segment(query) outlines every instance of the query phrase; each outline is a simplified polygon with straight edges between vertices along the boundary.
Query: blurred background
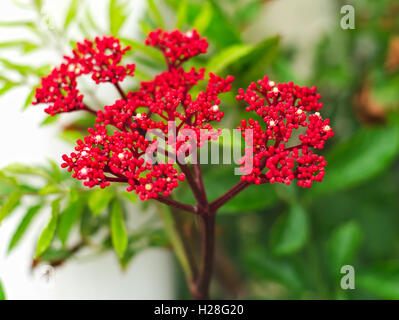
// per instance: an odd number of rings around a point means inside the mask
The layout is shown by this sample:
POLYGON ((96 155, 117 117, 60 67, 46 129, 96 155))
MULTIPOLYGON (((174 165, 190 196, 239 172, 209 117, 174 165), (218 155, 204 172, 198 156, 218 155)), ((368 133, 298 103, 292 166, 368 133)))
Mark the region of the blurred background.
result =
MULTIPOLYGON (((92 117, 73 114, 47 118, 41 106, 30 106, 34 90, 44 76, 68 54, 76 41, 105 34, 117 36, 133 49, 125 60, 137 64, 136 77, 123 83, 124 90, 134 90, 141 80, 147 80, 166 68, 158 52, 142 45, 147 33, 156 28, 189 30, 195 28, 210 41, 209 52, 189 64, 223 75, 232 74, 236 79, 232 92, 224 95, 222 107, 226 115, 220 127, 233 128, 247 115, 242 104, 234 100, 236 90, 266 75, 278 82, 293 81, 299 85, 317 86, 323 98, 322 116, 330 119, 336 134, 323 151, 328 161, 325 181, 305 190, 292 186, 267 185, 249 188, 219 210, 217 221, 217 245, 212 298, 288 299, 361 299, 374 298, 399 299, 399 167, 398 163, 399 143, 399 3, 393 0, 326 1, 292 0, 141 0, 61 0, 57 1, 23 0, 3 0, 0 15, 0 149, 0 216, 7 216, 0 228, 0 284, 8 299, 137 299, 189 298, 185 280, 184 251, 198 253, 196 221, 182 213, 172 211, 149 202, 142 203, 116 185, 106 190, 86 190, 67 173, 58 169, 62 154, 71 152, 74 142, 95 122, 92 117), (109 208, 114 201, 121 203, 129 243, 125 256, 117 258, 110 239, 109 208), (33 259, 36 243, 51 214, 51 202, 58 197, 61 201, 56 234, 49 249, 38 259, 33 259), (355 268, 355 290, 344 290, 340 287, 341 269, 346 264, 355 268), (355 13, 355 29, 343 29, 341 7, 348 4, 352 5, 355 13)), ((205 181, 211 200, 224 192, 238 180, 230 166, 205 166, 205 181)), ((92 105, 100 107, 115 100, 118 96, 111 86, 94 86, 88 81, 79 84, 92 105)), ((176 197, 187 202, 192 201, 184 186, 176 190, 176 197)))

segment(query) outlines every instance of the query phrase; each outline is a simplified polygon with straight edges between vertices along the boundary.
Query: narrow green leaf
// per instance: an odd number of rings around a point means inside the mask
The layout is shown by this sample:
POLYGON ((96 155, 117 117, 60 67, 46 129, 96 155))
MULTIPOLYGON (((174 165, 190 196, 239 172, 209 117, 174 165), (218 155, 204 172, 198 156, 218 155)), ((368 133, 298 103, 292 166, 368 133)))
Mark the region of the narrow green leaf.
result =
POLYGON ((7 68, 14 71, 18 72, 22 75, 29 75, 27 74, 33 73, 33 75, 36 71, 35 68, 34 68, 29 65, 25 65, 14 63, 3 58, 0 58, 0 63, 1 63, 7 68))
POLYGON ((1 42, 0 44, 0 48, 20 48, 24 53, 28 53, 38 48, 40 46, 39 45, 28 41, 20 40, 18 41, 13 41, 1 42))
POLYGON ((34 26, 35 25, 34 22, 30 21, 0 21, 0 27, 30 27, 30 28, 34 26))
POLYGON ((40 123, 40 126, 44 126, 54 123, 58 120, 58 116, 57 115, 53 116, 49 115, 40 123))
POLYGON ((9 196, 0 209, 0 225, 4 218, 5 218, 20 204, 20 200, 22 196, 22 193, 19 191, 15 191, 9 196))
POLYGON ((208 0, 203 6, 201 10, 195 20, 193 24, 193 28, 197 30, 200 34, 204 33, 207 29, 212 19, 213 13, 213 9, 212 5, 208 0))
POLYGON ((245 263, 250 272, 260 279, 269 279, 277 282, 296 292, 300 292, 304 290, 304 285, 300 273, 296 267, 292 262, 271 257, 266 254, 263 248, 256 248, 244 253, 245 263))
POLYGON ((0 95, 2 95, 9 91, 15 87, 18 86, 18 83, 7 81, 9 82, 5 82, 4 84, 0 89, 0 95))
POLYGON ((51 217, 47 225, 40 235, 36 248, 36 250, 34 258, 36 259, 39 257, 47 250, 51 243, 55 233, 57 226, 58 215, 60 207, 60 199, 57 199, 52 202, 51 208, 52 206, 52 210, 51 217))
POLYGON ((56 182, 52 176, 43 168, 39 166, 30 166, 23 164, 18 163, 14 163, 7 166, 7 167, 3 168, 3 171, 6 172, 13 174, 22 175, 29 175, 41 177, 47 180, 47 181, 56 182))
POLYGON ((1 279, 0 278, 0 300, 2 301, 7 299, 6 296, 5 291, 2 284, 1 279))
POLYGON ((263 78, 264 75, 268 68, 271 64, 279 51, 280 45, 280 40, 279 36, 275 36, 266 39, 255 45, 252 51, 242 59, 239 62, 238 69, 243 72, 245 76, 243 77, 242 82, 248 84, 252 81, 263 78))
POLYGON ((104 189, 98 188, 92 191, 89 196, 88 201, 88 205, 93 215, 97 215, 101 213, 108 205, 113 198, 114 197, 114 193, 108 189, 104 189))
POLYGON ((141 20, 140 22, 139 20, 139 25, 144 35, 148 35, 152 30, 153 29, 148 23, 143 20, 141 20))
POLYGON ((51 194, 60 193, 60 190, 61 191, 59 186, 55 184, 51 184, 47 185, 39 190, 39 195, 43 196, 46 195, 51 194))
POLYGON ((399 153, 399 132, 398 127, 392 126, 387 127, 362 129, 348 140, 337 145, 326 158, 327 162, 326 173, 323 182, 312 187, 311 194, 329 193, 334 192, 355 186, 362 183, 375 176, 387 169, 399 153))
POLYGON ((21 239, 36 215, 40 210, 42 208, 42 204, 38 204, 29 208, 19 224, 13 235, 8 247, 8 253, 10 253, 17 245, 21 239))
POLYGON ((111 229, 112 243, 120 259, 122 259, 127 248, 128 240, 126 230, 124 224, 123 213, 119 201, 114 201, 112 205, 111 216, 111 229))
POLYGON ((71 0, 67 14, 65 18, 63 30, 64 29, 65 31, 76 16, 79 2, 78 0, 71 0))
POLYGON ((175 28, 178 29, 182 29, 186 23, 187 17, 187 0, 180 0, 177 12, 176 23, 175 28))
POLYGON ((242 57, 250 53, 253 48, 252 46, 244 44, 238 44, 229 47, 225 49, 218 54, 211 58, 207 65, 207 69, 212 71, 216 73, 220 72, 238 60, 242 57))
POLYGON ((157 26, 158 27, 164 29, 165 26, 164 23, 162 16, 157 6, 154 1, 155 0, 147 0, 148 8, 149 12, 157 26))
POLYGON ((35 95, 35 94, 37 87, 36 85, 35 87, 33 87, 27 96, 23 106, 23 110, 27 109, 31 104, 35 95))
POLYGON ((109 23, 110 31, 112 35, 116 36, 118 35, 120 30, 126 21, 127 17, 128 17, 127 10, 128 2, 120 0, 110 0, 109 7, 109 23))
POLYGON ((349 222, 342 225, 337 229, 333 233, 330 238, 327 244, 327 257, 328 263, 330 270, 334 277, 339 276, 341 267, 348 264, 353 266, 354 262, 353 260, 361 241, 361 237, 362 235, 360 227, 354 222, 349 222))
POLYGON ((287 255, 295 253, 304 246, 308 238, 309 226, 308 217, 306 212, 303 207, 298 204, 293 204, 290 209, 288 215, 280 217, 280 218, 273 227, 272 232, 272 243, 273 253, 277 255, 287 255))
POLYGON ((84 208, 82 201, 77 201, 73 202, 70 202, 66 208, 66 209, 61 212, 58 226, 57 231, 58 236, 64 246, 66 245, 70 232, 75 222, 78 220, 82 213, 84 208))

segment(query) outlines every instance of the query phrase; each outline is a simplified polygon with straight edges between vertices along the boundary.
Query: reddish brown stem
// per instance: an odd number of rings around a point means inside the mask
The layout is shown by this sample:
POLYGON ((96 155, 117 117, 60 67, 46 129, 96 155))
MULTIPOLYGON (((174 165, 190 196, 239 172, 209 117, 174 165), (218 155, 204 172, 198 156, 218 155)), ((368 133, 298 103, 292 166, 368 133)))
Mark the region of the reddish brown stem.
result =
POLYGON ((155 199, 160 202, 176 208, 180 209, 196 214, 198 214, 198 211, 196 206, 194 206, 187 204, 182 203, 172 199, 173 198, 162 196, 163 195, 158 195, 158 198, 155 199))
POLYGON ((188 183, 193 193, 195 199, 196 199, 198 206, 203 206, 204 202, 204 198, 197 182, 194 178, 188 165, 184 164, 179 164, 179 166, 183 173, 184 173, 188 183))
POLYGON ((126 96, 124 92, 120 86, 118 82, 117 82, 115 83, 114 84, 114 85, 117 90, 122 98, 122 99, 126 100, 126 96))
POLYGON ((97 115, 97 111, 96 111, 88 106, 88 105, 85 104, 83 110, 84 110, 92 114, 97 115))
POLYGON ((201 215, 202 225, 202 252, 201 265, 198 280, 197 278, 196 284, 192 293, 194 298, 203 300, 205 299, 209 299, 209 289, 212 277, 213 271, 214 254, 215 242, 215 212, 209 211, 201 215))
POLYGON ((210 204, 210 207, 212 211, 216 211, 227 202, 230 200, 250 185, 248 182, 240 181, 234 186, 224 194, 218 198, 210 204))

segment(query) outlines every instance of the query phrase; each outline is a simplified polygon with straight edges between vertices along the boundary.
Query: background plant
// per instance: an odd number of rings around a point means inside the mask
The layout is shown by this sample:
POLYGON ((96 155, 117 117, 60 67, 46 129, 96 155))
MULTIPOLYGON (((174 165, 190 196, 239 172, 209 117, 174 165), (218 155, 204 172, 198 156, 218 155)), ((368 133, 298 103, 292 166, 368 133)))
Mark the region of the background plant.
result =
MULTIPOLYGON (((139 44, 149 30, 158 27, 196 28, 211 41, 210 54, 195 62, 197 66, 205 66, 221 74, 234 74, 237 80, 232 92, 239 87, 246 87, 250 80, 266 74, 280 82, 298 78, 299 82, 317 84, 329 111, 337 136, 327 150, 328 172, 324 182, 306 192, 293 187, 265 185, 242 194, 222 208, 219 218, 215 295, 220 297, 235 296, 266 298, 398 298, 399 284, 397 213, 399 132, 397 118, 398 70, 396 60, 398 26, 395 19, 396 5, 394 1, 360 1, 356 2, 357 28, 348 32, 338 28, 322 38, 317 50, 310 80, 292 72, 292 62, 297 48, 281 46, 279 37, 272 37, 255 44, 243 42, 242 31, 266 3, 261 1, 210 1, 205 4, 194 1, 149 1, 148 9, 142 19, 141 26, 143 33, 140 39, 124 39, 125 43, 132 46, 137 64, 136 77, 148 79, 162 68, 162 59, 156 52, 139 44), (343 292, 339 287, 339 267, 344 264, 354 265, 357 271, 357 290, 343 292)), ((42 262, 60 265, 81 252, 81 248, 88 247, 97 252, 111 250, 109 213, 111 204, 118 200, 122 209, 127 204, 121 200, 131 196, 116 188, 110 193, 84 190, 58 169, 58 165, 50 163, 46 166, 13 165, 3 169, 1 175, 1 217, 9 214, 28 197, 34 198, 38 206, 52 206, 58 221, 56 235, 49 248, 35 264, 42 262), (71 229, 79 229, 80 239, 69 238, 71 229), (109 235, 100 241, 94 236, 107 229, 109 235), (65 201, 57 215, 57 196, 65 201)), ((186 246, 196 246, 186 241, 186 232, 196 233, 196 224, 183 218, 175 225, 176 213, 159 208, 165 227, 158 223, 159 218, 155 215, 139 230, 126 230, 129 241, 128 250, 120 264, 125 267, 138 252, 150 246, 169 247, 171 240, 183 267, 187 272, 186 246)), ((36 39, 3 44, 2 48, 14 46, 28 53, 49 44, 64 53, 70 41, 101 33, 90 13, 72 1, 63 32, 53 29, 43 31, 39 27, 42 20, 0 24, 3 28, 22 27, 31 29, 36 39), (79 36, 71 34, 73 29, 82 31, 79 36)), ((2 94, 20 85, 37 86, 40 77, 48 72, 49 66, 30 66, 17 64, 8 60, 0 60, 2 67, 2 94)), ((128 7, 121 1, 110 1, 110 34, 117 36, 129 14, 128 7)), ((205 182, 216 195, 224 191, 218 182, 232 179, 230 168, 215 171, 210 167, 205 170, 205 182)), ((74 140, 92 124, 89 119, 71 120, 60 134, 63 139, 74 140)), ((11 249, 17 245, 30 221, 37 215, 37 206, 28 210, 10 245, 11 249)), ((230 116, 225 121, 226 127, 241 118, 244 109, 233 106, 234 96, 230 96, 230 116)), ((31 9, 40 11, 41 1, 35 1, 31 9)), ((187 291, 182 282, 180 297, 187 297, 187 291)), ((30 104, 31 95, 27 99, 26 107, 30 104)), ((180 198, 184 199, 188 196, 181 193, 180 198)))

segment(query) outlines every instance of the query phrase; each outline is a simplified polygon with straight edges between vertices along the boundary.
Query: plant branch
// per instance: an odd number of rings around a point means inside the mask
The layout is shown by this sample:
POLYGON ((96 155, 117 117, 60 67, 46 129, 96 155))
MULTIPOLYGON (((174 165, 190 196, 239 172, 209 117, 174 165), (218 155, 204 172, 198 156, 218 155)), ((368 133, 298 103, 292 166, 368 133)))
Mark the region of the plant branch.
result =
POLYGON ((85 104, 83 110, 84 110, 94 115, 97 115, 97 111, 96 111, 88 106, 88 105, 85 104))
POLYGON ((202 250, 201 265, 198 278, 195 287, 192 291, 194 298, 203 300, 204 299, 209 299, 209 288, 212 276, 214 256, 215 238, 215 212, 210 212, 201 215, 202 223, 202 229, 201 233, 202 241, 202 250))
POLYGON ((163 195, 158 195, 158 198, 155 198, 155 200, 170 206, 196 214, 198 214, 198 211, 196 206, 194 206, 176 201, 169 197, 161 196, 163 195))
POLYGON ((244 181, 240 181, 234 186, 224 194, 222 195, 210 204, 210 206, 211 210, 215 212, 226 203, 250 185, 249 183, 244 181))
POLYGON ((187 164, 182 164, 178 163, 179 166, 182 172, 184 173, 188 183, 193 193, 194 197, 196 200, 198 205, 203 205, 204 199, 201 191, 197 183, 192 174, 190 169, 187 164))
POLYGON ((120 86, 118 82, 114 83, 114 85, 118 91, 120 95, 122 98, 122 99, 126 100, 126 96, 124 92, 120 86))

